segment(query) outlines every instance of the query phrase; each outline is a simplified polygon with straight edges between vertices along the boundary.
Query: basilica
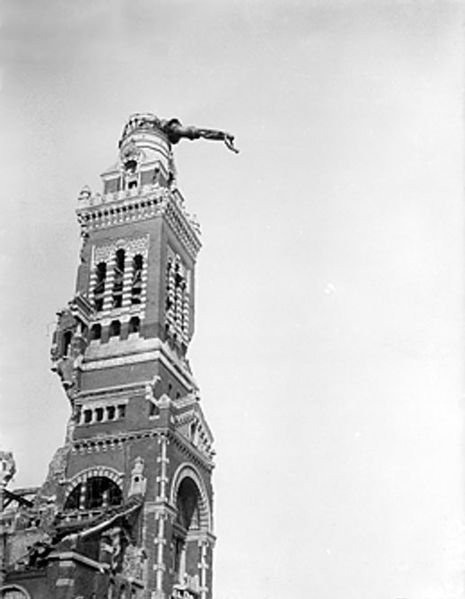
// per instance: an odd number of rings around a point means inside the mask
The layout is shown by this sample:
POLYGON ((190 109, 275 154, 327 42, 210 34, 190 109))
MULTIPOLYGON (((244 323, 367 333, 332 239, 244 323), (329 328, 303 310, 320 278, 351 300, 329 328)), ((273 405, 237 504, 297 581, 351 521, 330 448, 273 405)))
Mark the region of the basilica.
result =
MULTIPOLYGON (((212 472, 214 465, 213 438, 201 406, 199 390, 186 354, 194 331, 195 265, 200 246, 198 223, 189 214, 177 185, 172 146, 184 131, 177 119, 168 133, 165 122, 150 114, 130 116, 119 141, 117 162, 102 173, 102 189, 96 193, 85 187, 78 196, 77 217, 82 240, 74 297, 59 311, 51 349, 52 370, 56 373, 71 409, 64 445, 56 451, 43 485, 37 488, 16 489, 9 484, 15 469, 12 454, 0 452, 0 598, 5 599, 135 599, 210 599, 212 595, 212 558, 214 546, 212 472)), ((232 137, 208 136, 204 131, 187 128, 188 138, 222 139, 230 146, 232 137)))

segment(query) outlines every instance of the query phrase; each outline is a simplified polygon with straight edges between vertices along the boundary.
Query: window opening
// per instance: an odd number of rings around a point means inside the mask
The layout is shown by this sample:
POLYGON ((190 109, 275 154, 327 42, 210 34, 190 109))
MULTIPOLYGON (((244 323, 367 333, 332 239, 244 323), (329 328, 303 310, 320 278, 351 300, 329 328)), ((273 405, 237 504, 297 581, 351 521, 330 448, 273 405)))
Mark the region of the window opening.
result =
POLYGON ((117 308, 121 307, 122 303, 123 289, 124 277, 125 255, 124 249, 119 249, 116 253, 116 257, 114 269, 114 277, 112 295, 112 304, 113 308, 117 308))
POLYGON ((138 254, 133 258, 132 267, 132 273, 131 296, 131 304, 141 304, 142 281, 143 259, 142 255, 138 254))
POLYGON ((122 404, 117 406, 118 416, 118 418, 124 418, 125 416, 126 408, 125 404, 122 404))
POLYGON ((69 355, 69 350, 73 334, 71 330, 69 330, 64 333, 63 340, 63 353, 64 357, 69 355))
POLYGON ((111 337, 115 337, 120 335, 121 331, 121 325, 120 321, 116 320, 111 322, 109 330, 109 336, 111 337))
POLYGON ((101 324, 97 323, 91 326, 91 340, 97 340, 101 339, 101 337, 102 329, 101 324))
POLYGON ((68 497, 64 506, 64 510, 87 509, 96 509, 108 506, 117 506, 122 504, 122 494, 117 484, 107 477, 101 476, 88 478, 84 483, 79 483, 73 490, 68 497))
POLYGON ((189 299, 190 276, 189 272, 183 265, 180 258, 177 256, 174 258, 170 257, 167 262, 166 270, 165 297, 165 305, 166 331, 173 339, 185 344, 189 337, 190 300, 189 299))
POLYGON ((84 410, 84 423, 90 423, 92 420, 92 411, 90 410, 84 410))
POLYGON ((107 409, 107 419, 110 420, 114 420, 115 418, 115 407, 113 406, 108 406, 107 409))
POLYGON ((97 311, 101 311, 103 308, 103 303, 105 287, 106 273, 107 267, 105 262, 100 262, 96 268, 96 283, 94 289, 94 306, 97 311))
POLYGON ((136 333, 140 331, 140 321, 139 317, 132 317, 130 320, 129 324, 129 328, 128 330, 129 334, 136 333))
POLYGON ((156 405, 156 404, 151 401, 149 403, 149 416, 151 417, 159 415, 160 410, 159 409, 156 405))

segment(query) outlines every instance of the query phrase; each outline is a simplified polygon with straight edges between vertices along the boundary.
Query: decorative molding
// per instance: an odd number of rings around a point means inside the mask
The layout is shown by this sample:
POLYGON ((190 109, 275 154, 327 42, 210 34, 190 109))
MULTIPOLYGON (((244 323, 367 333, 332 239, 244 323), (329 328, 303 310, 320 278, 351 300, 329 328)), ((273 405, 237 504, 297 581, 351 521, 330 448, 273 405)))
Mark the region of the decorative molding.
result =
POLYGON ((140 363, 159 360, 169 371, 177 377, 186 388, 192 391, 197 388, 197 386, 191 374, 188 372, 186 367, 180 363, 180 360, 175 357, 174 352, 170 351, 166 344, 156 337, 153 341, 152 351, 143 351, 139 353, 134 353, 130 355, 124 355, 98 359, 91 359, 87 358, 81 365, 81 371, 84 372, 140 363))
POLYGON ((92 265, 93 267, 100 262, 109 262, 118 249, 124 249, 128 256, 133 257, 138 254, 140 254, 145 258, 147 257, 149 245, 149 235, 147 235, 136 237, 123 238, 104 244, 97 245, 93 247, 92 265))
POLYGON ((77 474, 69 480, 66 486, 66 495, 69 495, 80 483, 84 482, 93 477, 105 477, 111 479, 121 490, 124 478, 124 473, 118 471, 110 467, 104 466, 97 466, 95 467, 87 468, 77 474))
POLYGON ((158 443, 160 447, 160 455, 157 457, 157 461, 160 465, 160 476, 157 477, 157 481, 159 484, 159 489, 157 495, 157 501, 166 501, 167 497, 166 488, 169 481, 167 474, 167 465, 169 464, 169 460, 167 456, 167 449, 168 441, 165 435, 161 435, 158 439, 158 443))
POLYGON ((133 189, 104 196, 91 196, 86 202, 82 201, 77 211, 78 221, 84 234, 90 231, 105 229, 134 222, 149 220, 163 215, 180 240, 188 253, 194 261, 201 246, 198 224, 196 220, 191 218, 184 210, 178 194, 165 188, 150 185, 137 189, 133 189))

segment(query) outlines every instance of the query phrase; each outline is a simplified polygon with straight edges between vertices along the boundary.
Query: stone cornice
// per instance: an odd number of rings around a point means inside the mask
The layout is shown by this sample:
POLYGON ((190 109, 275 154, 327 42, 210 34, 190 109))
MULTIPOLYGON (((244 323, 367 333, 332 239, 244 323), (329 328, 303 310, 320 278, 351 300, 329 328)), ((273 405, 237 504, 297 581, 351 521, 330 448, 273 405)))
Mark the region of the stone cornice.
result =
POLYGON ((158 360, 176 376, 180 379, 187 388, 193 391, 198 387, 193 376, 188 370, 186 366, 180 361, 166 343, 157 338, 154 338, 146 341, 139 352, 123 353, 119 355, 100 355, 90 356, 86 355, 83 362, 80 366, 80 371, 85 372, 145 362, 158 360))
POLYGON ((188 254, 194 261, 201 246, 198 223, 184 210, 182 198, 179 192, 155 185, 148 185, 138 188, 102 195, 98 194, 92 195, 87 192, 80 196, 79 203, 76 213, 82 232, 87 233, 91 231, 100 230, 135 222, 144 221, 164 216, 168 223, 179 238, 188 254))
POLYGON ((204 468, 208 471, 210 471, 215 467, 212 459, 208 457, 198 449, 178 431, 169 431, 168 438, 185 454, 196 463, 204 468))

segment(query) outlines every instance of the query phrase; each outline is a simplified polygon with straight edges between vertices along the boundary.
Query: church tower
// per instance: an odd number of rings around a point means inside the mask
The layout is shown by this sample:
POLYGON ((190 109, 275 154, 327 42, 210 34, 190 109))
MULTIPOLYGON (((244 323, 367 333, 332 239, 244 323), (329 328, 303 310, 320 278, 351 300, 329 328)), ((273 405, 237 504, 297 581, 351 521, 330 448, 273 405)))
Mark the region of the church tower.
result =
MULTIPOLYGON (((59 315, 52 348, 53 369, 59 374, 72 410, 65 447, 59 451, 40 495, 55 498, 54 533, 63 546, 69 540, 75 553, 88 560, 85 575, 77 557, 67 560, 54 596, 125 597, 139 597, 149 599, 210 599, 212 590, 212 555, 214 543, 212 516, 213 437, 201 409, 199 392, 186 355, 194 330, 195 300, 195 264, 200 245, 198 225, 186 210, 184 200, 176 185, 171 140, 167 123, 148 113, 131 116, 121 136, 117 163, 102 174, 103 192, 94 194, 86 187, 79 195, 77 213, 82 241, 75 296, 59 315)), ((171 131, 181 123, 171 120, 171 131)))

